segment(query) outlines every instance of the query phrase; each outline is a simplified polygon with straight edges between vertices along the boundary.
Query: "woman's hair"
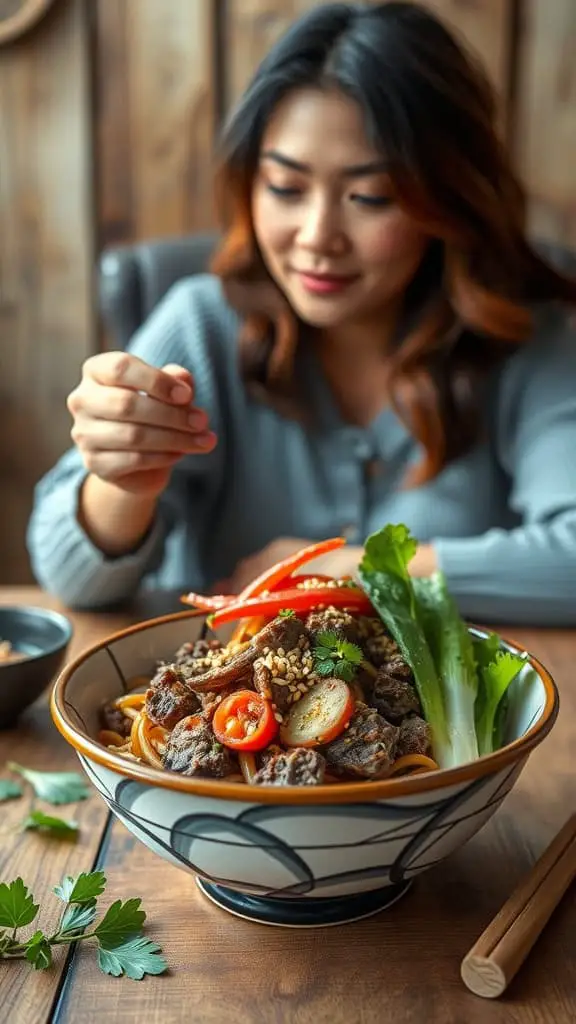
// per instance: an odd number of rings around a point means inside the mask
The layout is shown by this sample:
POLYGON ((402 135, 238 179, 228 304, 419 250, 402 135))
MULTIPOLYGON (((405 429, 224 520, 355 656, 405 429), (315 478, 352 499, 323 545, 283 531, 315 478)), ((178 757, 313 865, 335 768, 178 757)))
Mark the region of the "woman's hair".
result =
POLYGON ((337 89, 360 105, 369 139, 386 158, 396 199, 430 238, 430 245, 406 296, 406 326, 389 355, 389 391, 391 403, 425 453, 410 482, 416 483, 433 478, 447 462, 468 451, 482 429, 480 383, 494 364, 532 335, 532 304, 554 300, 576 302, 576 283, 550 267, 530 246, 525 235, 525 196, 509 164, 498 130, 498 114, 492 90, 483 72, 431 12, 414 3, 389 2, 378 5, 332 3, 314 9, 292 25, 264 59, 224 129, 216 195, 223 221, 224 237, 211 268, 221 277, 230 300, 245 318, 239 347, 246 385, 284 412, 294 413, 301 405, 292 369, 302 326, 266 270, 255 239, 251 215, 251 197, 263 133, 274 109, 284 96, 297 88, 337 89))

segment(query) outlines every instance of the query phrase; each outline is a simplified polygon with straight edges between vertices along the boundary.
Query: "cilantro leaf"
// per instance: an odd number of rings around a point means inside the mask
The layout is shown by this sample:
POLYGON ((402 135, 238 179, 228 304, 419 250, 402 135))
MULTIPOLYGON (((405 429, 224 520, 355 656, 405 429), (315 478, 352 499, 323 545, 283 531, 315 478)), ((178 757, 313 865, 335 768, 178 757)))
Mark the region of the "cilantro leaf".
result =
POLYGON ((344 640, 338 642, 337 649, 339 655, 348 662, 353 665, 360 665, 364 657, 362 649, 357 644, 344 640))
POLYGON ((81 775, 75 772, 47 772, 30 769, 11 762, 6 766, 11 770, 18 773, 31 784, 37 797, 53 805, 69 803, 85 799, 90 795, 90 791, 81 775))
POLYGON ((96 900, 79 904, 69 904, 64 911, 60 925, 60 932, 63 937, 70 937, 84 931, 94 920, 96 916, 96 900))
POLYGON ((287 618, 294 617, 295 613, 294 609, 288 608, 279 609, 278 616, 282 618, 287 618))
POLYGON ((352 682, 355 675, 355 666, 345 661, 339 661, 334 665, 333 674, 334 676, 347 682, 352 682))
POLYGON ((16 782, 12 780, 0 779, 0 802, 2 802, 20 797, 23 791, 21 786, 16 782))
POLYGON ((316 642, 319 647, 328 649, 331 651, 335 649, 339 641, 339 636, 334 630, 326 630, 317 634, 316 638, 316 642))
POLYGON ((35 918, 40 907, 34 903, 33 897, 24 884, 23 879, 19 877, 9 884, 0 883, 0 926, 12 928, 18 928, 30 924, 35 918))
POLYGON ((55 837, 75 840, 78 836, 78 826, 76 822, 48 815, 41 811, 32 811, 22 824, 22 830, 35 830, 52 835, 55 837))
POLYGON ((104 892, 106 884, 106 877, 103 871, 96 871, 89 873, 82 873, 76 878, 67 875, 59 886, 54 887, 53 891, 60 899, 67 903, 89 903, 104 892))
POLYGON ((141 898, 132 898, 123 903, 119 900, 115 901, 108 909, 105 915, 94 930, 102 947, 112 949, 122 944, 141 931, 146 916, 144 911, 140 910, 141 898))
POLYGON ((332 660, 325 660, 315 664, 314 668, 315 672, 319 675, 328 677, 333 675, 335 667, 335 662, 332 660))
POLYGON ((315 656, 318 660, 329 660, 333 658, 333 651, 325 647, 321 646, 316 648, 314 652, 315 656))
POLYGON ((44 970, 50 967, 52 963, 52 953, 50 944, 43 933, 37 930, 32 937, 26 942, 25 954, 26 960, 28 960, 36 970, 44 970))
POLYGON ((118 977, 124 975, 134 980, 141 980, 145 974, 156 975, 164 973, 167 969, 167 964, 164 958, 159 955, 162 947, 143 936, 136 936, 112 949, 99 948, 98 953, 98 963, 100 968, 104 973, 118 977))

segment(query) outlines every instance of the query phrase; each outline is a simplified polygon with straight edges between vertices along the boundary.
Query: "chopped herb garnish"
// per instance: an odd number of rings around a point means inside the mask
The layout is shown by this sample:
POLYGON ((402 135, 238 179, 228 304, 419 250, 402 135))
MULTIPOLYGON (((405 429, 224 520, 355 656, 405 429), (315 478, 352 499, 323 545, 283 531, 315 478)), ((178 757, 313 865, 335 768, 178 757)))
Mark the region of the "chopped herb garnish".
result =
POLYGON ((140 909, 141 899, 118 900, 111 905, 92 932, 84 931, 94 922, 97 912, 96 899, 104 890, 106 879, 101 870, 88 874, 83 873, 75 879, 68 875, 54 891, 66 904, 55 932, 49 935, 38 929, 27 939, 18 937, 18 930, 32 923, 40 910, 21 878, 0 886, 0 960, 26 960, 35 970, 47 970, 52 964, 53 947, 86 939, 94 939, 98 944, 98 965, 103 972, 117 977, 123 975, 134 980, 141 980, 145 974, 158 975, 167 969, 160 947, 141 933, 146 914, 140 909))
POLYGON ((317 641, 313 649, 314 661, 314 670, 321 676, 331 676, 339 678, 347 682, 352 682, 365 656, 359 646, 339 637, 335 631, 327 630, 317 635, 317 641))

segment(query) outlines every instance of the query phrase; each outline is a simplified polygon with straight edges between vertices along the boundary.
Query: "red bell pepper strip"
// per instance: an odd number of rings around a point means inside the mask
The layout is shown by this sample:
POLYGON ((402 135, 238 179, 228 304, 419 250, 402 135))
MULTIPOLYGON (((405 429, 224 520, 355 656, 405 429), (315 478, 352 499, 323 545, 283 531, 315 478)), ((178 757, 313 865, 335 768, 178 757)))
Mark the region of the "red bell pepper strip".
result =
POLYGON ((304 589, 292 589, 246 600, 240 600, 216 611, 210 620, 213 627, 242 618, 258 615, 274 616, 284 609, 291 609, 295 612, 309 611, 320 605, 328 605, 347 608, 359 614, 371 614, 374 609, 367 596, 359 588, 344 587, 304 589))
POLYGON ((279 730, 271 702, 253 691, 240 690, 231 694, 220 703, 215 712, 212 723, 212 728, 217 741, 232 749, 246 751, 256 751, 266 748, 279 730))
POLYGON ((346 545, 346 539, 342 537, 337 537, 315 543, 302 549, 268 569, 246 586, 240 594, 239 599, 243 601, 258 596, 264 591, 274 589, 287 580, 300 566, 318 557, 346 545))

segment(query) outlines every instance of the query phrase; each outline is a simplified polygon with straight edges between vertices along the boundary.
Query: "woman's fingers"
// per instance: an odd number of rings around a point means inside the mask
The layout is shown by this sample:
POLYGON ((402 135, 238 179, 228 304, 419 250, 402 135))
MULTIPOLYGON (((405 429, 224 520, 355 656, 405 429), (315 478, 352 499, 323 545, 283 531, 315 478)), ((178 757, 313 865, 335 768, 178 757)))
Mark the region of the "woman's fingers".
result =
POLYGON ((115 351, 113 352, 101 353, 86 360, 83 367, 83 376, 90 378, 99 384, 112 387, 125 388, 143 392, 152 397, 164 402, 178 404, 189 404, 192 399, 192 386, 187 381, 174 376, 173 369, 169 372, 150 365, 132 354, 124 352, 115 351))
POLYGON ((129 422, 187 432, 205 431, 208 427, 208 418, 204 411, 191 406, 172 406, 132 390, 101 385, 97 385, 93 382, 86 382, 71 395, 68 404, 70 410, 73 414, 100 420, 109 420, 119 422, 129 422))
POLYGON ((170 452, 182 454, 200 452, 204 452, 213 446, 216 437, 208 430, 197 432, 159 427, 133 422, 122 422, 78 416, 71 431, 73 441, 83 449, 129 452, 170 452))

